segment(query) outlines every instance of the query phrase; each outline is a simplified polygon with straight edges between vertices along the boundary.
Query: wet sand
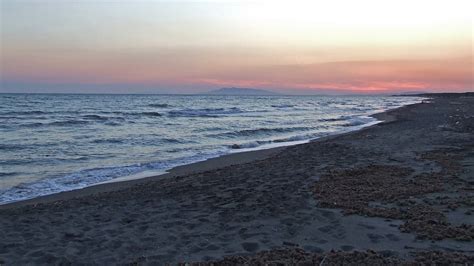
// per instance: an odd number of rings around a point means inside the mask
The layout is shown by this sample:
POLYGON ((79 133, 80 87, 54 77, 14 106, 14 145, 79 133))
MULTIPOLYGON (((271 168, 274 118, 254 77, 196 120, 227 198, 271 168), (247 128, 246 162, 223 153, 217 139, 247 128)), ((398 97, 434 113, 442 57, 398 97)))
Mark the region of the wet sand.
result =
POLYGON ((175 169, 166 175, 127 182, 111 183, 7 205, 0 206, 0 264, 104 263, 144 263, 215 262, 235 264, 274 262, 324 264, 351 262, 376 264, 385 263, 399 264, 407 262, 474 263, 474 97, 470 95, 435 95, 430 103, 412 105, 377 115, 385 122, 362 130, 291 147, 230 155, 175 169))

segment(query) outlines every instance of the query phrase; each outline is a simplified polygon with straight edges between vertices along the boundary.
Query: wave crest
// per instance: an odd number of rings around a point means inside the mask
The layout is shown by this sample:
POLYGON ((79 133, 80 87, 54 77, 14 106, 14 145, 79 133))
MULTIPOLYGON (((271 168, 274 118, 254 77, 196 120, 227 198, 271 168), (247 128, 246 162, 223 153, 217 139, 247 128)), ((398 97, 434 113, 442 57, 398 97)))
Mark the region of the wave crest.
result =
POLYGON ((186 109, 169 111, 168 114, 173 117, 218 117, 222 115, 243 113, 241 109, 234 107, 231 108, 213 108, 191 109, 186 109))
POLYGON ((233 131, 221 133, 209 135, 207 136, 220 138, 225 137, 239 137, 244 136, 265 135, 270 135, 276 133, 286 133, 298 131, 308 131, 314 129, 313 127, 283 127, 279 128, 266 128, 248 129, 236 131, 233 131))
POLYGON ((155 103, 153 104, 148 104, 149 107, 164 108, 171 107, 169 104, 155 103))

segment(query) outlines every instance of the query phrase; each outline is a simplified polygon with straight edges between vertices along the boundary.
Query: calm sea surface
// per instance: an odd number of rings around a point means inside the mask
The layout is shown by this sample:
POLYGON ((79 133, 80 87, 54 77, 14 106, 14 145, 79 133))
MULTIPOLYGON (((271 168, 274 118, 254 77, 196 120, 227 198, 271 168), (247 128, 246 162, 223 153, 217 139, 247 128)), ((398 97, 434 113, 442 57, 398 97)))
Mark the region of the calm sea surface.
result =
POLYGON ((0 94, 0 204, 83 187, 120 178, 157 173, 178 165, 190 163, 233 152, 299 143, 330 134, 353 130, 376 123, 375 119, 368 117, 370 114, 412 103, 419 102, 421 98, 412 97, 332 96, 189 96, 167 95, 59 95, 37 94, 0 94))

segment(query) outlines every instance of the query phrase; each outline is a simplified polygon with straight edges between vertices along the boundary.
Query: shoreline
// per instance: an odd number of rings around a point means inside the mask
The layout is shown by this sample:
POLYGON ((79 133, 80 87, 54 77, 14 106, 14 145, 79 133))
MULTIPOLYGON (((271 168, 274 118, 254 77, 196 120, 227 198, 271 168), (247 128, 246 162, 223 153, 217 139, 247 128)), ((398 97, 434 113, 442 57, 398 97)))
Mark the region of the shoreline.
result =
POLYGON ((291 146, 304 145, 312 142, 323 141, 345 135, 355 133, 382 123, 393 122, 397 119, 390 113, 396 110, 410 106, 424 104, 422 101, 418 103, 409 104, 370 115, 368 116, 378 120, 362 125, 355 129, 347 131, 341 131, 314 139, 305 140, 300 143, 260 149, 242 149, 245 151, 237 151, 226 154, 187 164, 175 166, 167 170, 157 171, 164 173, 160 174, 149 175, 137 178, 128 179, 129 176, 126 176, 102 182, 85 187, 41 196, 23 200, 0 204, 0 209, 14 208, 29 205, 52 202, 60 200, 64 200, 91 195, 98 193, 114 191, 127 188, 134 185, 164 178, 170 178, 183 175, 195 174, 201 172, 213 170, 238 164, 242 164, 267 158, 276 154, 291 146))
POLYGON ((117 191, 123 189, 129 188, 135 185, 163 179, 167 179, 183 175, 188 175, 217 169, 224 167, 236 165, 264 159, 276 154, 289 146, 279 147, 252 151, 248 151, 228 154, 192 163, 174 167, 166 171, 162 174, 143 177, 129 180, 117 181, 110 180, 102 183, 98 183, 87 187, 41 196, 29 199, 12 202, 0 205, 0 210, 20 207, 29 205, 33 205, 53 202, 88 196, 99 193, 117 191))

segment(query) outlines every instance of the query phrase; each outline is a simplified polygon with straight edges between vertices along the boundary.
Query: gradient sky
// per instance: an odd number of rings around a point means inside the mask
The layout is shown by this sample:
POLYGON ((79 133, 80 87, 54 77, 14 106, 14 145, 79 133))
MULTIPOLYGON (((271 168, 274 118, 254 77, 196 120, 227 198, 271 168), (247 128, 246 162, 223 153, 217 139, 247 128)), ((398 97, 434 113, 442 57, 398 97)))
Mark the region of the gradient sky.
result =
POLYGON ((391 1, 377 0, 340 1, 154 1, 24 1, 6 0, 0 2, 1 53, 0 58, 0 92, 31 92, 190 93, 228 86, 261 88, 300 93, 324 91, 329 92, 473 91, 473 33, 472 0, 403 0, 391 1))

